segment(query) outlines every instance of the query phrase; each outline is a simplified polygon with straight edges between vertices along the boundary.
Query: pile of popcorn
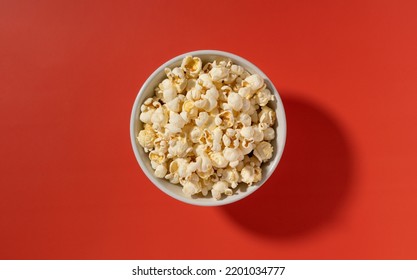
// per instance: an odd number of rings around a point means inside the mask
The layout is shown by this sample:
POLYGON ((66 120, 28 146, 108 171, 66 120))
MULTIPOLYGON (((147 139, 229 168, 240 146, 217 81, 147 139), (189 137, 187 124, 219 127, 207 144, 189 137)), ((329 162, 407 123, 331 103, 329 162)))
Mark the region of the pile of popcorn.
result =
POLYGON ((274 96, 266 86, 263 79, 257 74, 250 74, 242 67, 224 59, 215 60, 204 65, 199 57, 186 56, 183 60, 181 66, 165 70, 167 78, 163 80, 155 90, 154 96, 146 100, 141 107, 140 119, 144 125, 137 138, 139 143, 148 154, 156 177, 168 179, 172 184, 181 184, 183 193, 189 196, 199 194, 206 196, 210 193, 216 199, 220 199, 223 194, 231 196, 240 182, 250 186, 262 179, 261 164, 272 158, 273 148, 269 141, 275 138, 274 124, 276 120, 275 112, 268 106, 268 102, 274 100, 274 96))

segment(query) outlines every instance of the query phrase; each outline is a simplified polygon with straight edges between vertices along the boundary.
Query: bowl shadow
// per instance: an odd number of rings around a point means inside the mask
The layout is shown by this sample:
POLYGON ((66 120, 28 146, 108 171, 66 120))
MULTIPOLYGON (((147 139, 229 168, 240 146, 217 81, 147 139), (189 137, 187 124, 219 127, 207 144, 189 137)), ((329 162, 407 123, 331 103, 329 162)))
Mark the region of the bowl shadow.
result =
POLYGON ((313 103, 292 97, 298 95, 290 92, 283 92, 283 103, 286 111, 288 132, 285 150, 280 163, 274 173, 262 187, 250 196, 238 202, 220 207, 223 212, 232 220, 247 230, 255 234, 272 238, 291 238, 306 234, 337 218, 337 214, 347 197, 352 182, 352 151, 345 133, 342 128, 331 115, 313 103))

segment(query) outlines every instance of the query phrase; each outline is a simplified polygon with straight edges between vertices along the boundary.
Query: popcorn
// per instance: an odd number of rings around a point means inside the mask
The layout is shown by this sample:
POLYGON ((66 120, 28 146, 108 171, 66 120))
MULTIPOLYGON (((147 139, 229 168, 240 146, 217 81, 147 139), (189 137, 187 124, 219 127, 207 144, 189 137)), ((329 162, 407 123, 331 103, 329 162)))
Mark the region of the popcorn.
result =
POLYGON ((233 193, 229 191, 228 192, 228 188, 229 184, 225 181, 219 181, 214 184, 213 183, 212 189, 211 191, 214 198, 218 200, 219 199, 221 198, 221 194, 224 193, 230 195, 233 193))
POLYGON ((236 168, 230 168, 230 167, 223 170, 222 171, 222 179, 230 184, 232 188, 236 188, 238 185, 238 184, 240 177, 238 172, 236 168))
POLYGON ((221 152, 215 152, 210 155, 211 163, 212 161, 212 166, 218 168, 225 168, 229 163, 229 161, 225 159, 225 158, 221 152))
POLYGON ((167 122, 167 118, 164 111, 162 107, 158 107, 160 108, 156 109, 152 115, 151 119, 151 123, 154 124, 158 124, 162 125, 166 123, 167 122))
POLYGON ((187 141, 183 138, 178 137, 174 139, 169 141, 168 156, 169 158, 180 157, 180 158, 185 156, 189 147, 187 141))
POLYGON ((207 112, 200 112, 197 119, 195 119, 195 123, 197 126, 198 127, 202 127, 206 124, 209 119, 209 116, 207 112))
POLYGON ((172 111, 170 113, 169 119, 169 123, 181 129, 183 128, 186 123, 186 122, 182 117, 182 116, 172 111))
POLYGON ((137 136, 138 141, 142 147, 144 147, 146 152, 154 147, 154 143, 156 136, 155 132, 153 130, 149 129, 145 129, 140 131, 138 137, 137 136))
POLYGON ((200 58, 198 57, 187 56, 187 57, 183 59, 181 66, 181 67, 186 74, 191 77, 197 77, 202 68, 202 62, 200 58))
POLYGON ((244 79, 245 82, 248 83, 249 87, 251 88, 252 92, 254 92, 261 88, 264 84, 264 80, 257 74, 253 74, 244 79))
POLYGON ((234 117, 232 112, 230 111, 223 111, 222 113, 218 114, 215 118, 215 124, 223 129, 225 129, 233 126, 234 122, 234 117))
POLYGON ((222 138, 223 143, 225 147, 229 147, 232 143, 230 138, 225 134, 224 134, 222 138))
POLYGON ((187 85, 187 81, 183 70, 181 68, 177 67, 176 67, 172 70, 168 68, 165 69, 165 72, 168 78, 171 82, 173 86, 174 86, 178 93, 180 93, 184 90, 187 85))
POLYGON ((156 177, 160 178, 164 178, 167 172, 167 168, 163 165, 158 165, 156 169, 155 168, 155 173, 154 173, 156 177))
POLYGON ((249 99, 251 96, 251 88, 249 87, 243 87, 239 89, 238 93, 242 98, 249 99))
POLYGON ((237 93, 233 92, 231 92, 228 97, 228 103, 231 108, 236 111, 240 111, 242 109, 243 103, 242 97, 237 93))
POLYGON ((186 179, 187 177, 190 181, 191 178, 194 178, 195 181, 198 181, 199 179, 198 175, 197 177, 195 173, 200 167, 201 165, 201 160, 197 160, 194 162, 190 162, 187 167, 186 172, 186 179))
POLYGON ((238 121, 240 121, 241 122, 243 126, 247 127, 250 126, 252 121, 250 116, 249 115, 245 113, 241 113, 239 116, 238 121))
POLYGON ((200 139, 202 135, 202 130, 198 127, 200 126, 195 126, 192 130, 189 135, 190 136, 190 140, 194 143, 199 143, 200 139))
POLYGON ((251 126, 246 126, 248 127, 243 127, 240 132, 241 136, 249 140, 253 140, 254 135, 255 131, 254 133, 254 128, 251 126))
POLYGON ((260 127, 253 127, 253 141, 255 142, 259 142, 263 140, 264 138, 263 130, 262 132, 259 128, 260 127))
POLYGON ((240 148, 241 152, 242 150, 243 155, 246 155, 253 151, 253 145, 251 141, 252 140, 245 139, 244 138, 240 144, 241 145, 240 148))
POLYGON ((182 188, 183 193, 189 196, 193 195, 197 193, 198 193, 199 189, 200 189, 198 185, 198 184, 195 183, 190 181, 185 181, 183 185, 183 190, 182 188))
POLYGON ((165 178, 166 179, 170 181, 170 183, 174 184, 178 184, 180 182, 179 177, 177 173, 170 173, 166 175, 165 178))
POLYGON ((182 177, 182 178, 186 176, 186 172, 188 164, 187 160, 183 158, 178 158, 174 160, 173 160, 170 165, 169 168, 170 173, 172 174, 176 174, 179 176, 177 177, 182 177))
POLYGON ((274 96, 272 95, 270 90, 266 88, 262 89, 264 90, 259 91, 256 95, 256 101, 258 105, 262 106, 266 106, 269 101, 273 101, 274 100, 274 96))
POLYGON ((231 68, 231 72, 239 76, 239 75, 243 74, 244 70, 245 69, 241 66, 237 65, 232 65, 231 68))
POLYGON ((208 101, 208 102, 205 107, 205 110, 208 112, 212 111, 213 109, 217 107, 218 102, 217 101, 219 95, 217 89, 214 87, 207 90, 206 93, 203 98, 208 101))
POLYGON ((197 84, 196 86, 189 91, 188 90, 187 97, 188 99, 193 100, 199 100, 201 97, 202 92, 201 87, 201 86, 197 84))
POLYGON ((174 112, 179 113, 180 111, 180 102, 181 102, 180 98, 176 97, 175 98, 168 102, 166 104, 168 110, 174 112))
POLYGON ((209 101, 206 98, 198 100, 194 103, 197 108, 204 111, 207 111, 210 105, 209 101))
POLYGON ((168 145, 167 141, 166 141, 161 138, 158 138, 154 140, 154 150, 159 152, 160 153, 166 154, 168 151, 168 145))
POLYGON ((201 160, 201 168, 198 169, 198 171, 203 172, 209 172, 212 167, 212 164, 210 159, 207 154, 203 152, 200 156, 201 160))
POLYGON ((249 165, 247 165, 241 170, 240 175, 241 173, 241 178, 242 182, 243 182, 249 185, 250 186, 252 185, 255 179, 255 172, 253 166, 249 165))
POLYGON ((211 167, 205 171, 203 171, 197 170, 197 174, 200 178, 204 180, 208 180, 213 174, 214 173, 214 169, 211 167))
POLYGON ((275 111, 268 107, 268 103, 274 100, 274 96, 268 88, 260 75, 247 72, 243 67, 224 59, 203 64, 199 57, 186 56, 179 67, 165 68, 166 78, 155 89, 155 95, 145 100, 141 107, 139 118, 144 125, 138 134, 137 140, 149 157, 156 178, 164 178, 173 184, 181 185, 183 193, 188 196, 210 195, 215 199, 220 199, 224 196, 233 195, 240 183, 250 186, 262 180, 262 163, 271 159, 273 154, 273 146, 268 142, 276 138, 274 127, 276 120, 275 111))
POLYGON ((158 93, 163 94, 160 97, 163 102, 168 102, 170 101, 177 96, 177 90, 174 85, 169 79, 162 80, 164 81, 160 83, 158 87, 155 91, 158 93))
POLYGON ((165 154, 159 153, 159 152, 154 150, 149 153, 149 157, 151 161, 158 164, 159 165, 164 163, 166 159, 166 158, 165 154))
POLYGON ((216 82, 227 77, 229 73, 229 70, 225 67, 219 66, 221 67, 214 67, 209 71, 209 75, 211 76, 212 81, 214 81, 216 82))
POLYGON ((144 109, 140 115, 140 119, 143 123, 147 123, 149 124, 153 123, 151 121, 152 116, 155 111, 155 109, 151 109, 145 108, 147 109, 144 109))
POLYGON ((261 112, 260 112, 258 116, 259 120, 260 123, 264 123, 269 126, 271 126, 274 124, 276 117, 275 112, 270 108, 266 106, 264 107, 263 107, 261 112))
POLYGON ((216 152, 217 152, 221 151, 222 147, 221 145, 223 133, 221 129, 218 127, 213 130, 213 145, 212 150, 216 152))
POLYGON ((254 154, 259 160, 264 162, 268 160, 272 157, 273 149, 272 145, 268 142, 263 141, 256 146, 254 150, 254 154))
POLYGON ((238 161, 243 160, 243 155, 242 151, 238 148, 235 149, 231 148, 225 148, 223 152, 223 154, 224 158, 230 162, 238 161))
POLYGON ((275 137, 275 130, 273 128, 269 127, 267 128, 263 131, 264 136, 264 140, 269 141, 273 140, 275 137))
POLYGON ((201 87, 206 89, 214 87, 214 86, 213 82, 211 78, 208 74, 201 74, 197 80, 197 82, 201 87))

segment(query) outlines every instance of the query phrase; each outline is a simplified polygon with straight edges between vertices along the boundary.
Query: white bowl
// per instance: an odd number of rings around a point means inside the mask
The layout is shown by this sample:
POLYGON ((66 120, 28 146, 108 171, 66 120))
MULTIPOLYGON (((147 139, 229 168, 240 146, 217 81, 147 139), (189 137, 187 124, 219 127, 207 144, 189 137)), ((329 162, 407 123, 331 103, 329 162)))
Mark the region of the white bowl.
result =
POLYGON ((286 119, 283 104, 278 92, 270 80, 260 69, 250 62, 243 58, 227 52, 212 50, 201 50, 187 53, 178 56, 166 62, 153 72, 143 85, 138 94, 134 103, 131 115, 130 128, 131 143, 137 160, 144 173, 152 182, 156 186, 165 193, 178 200, 190 204, 202 206, 216 206, 223 205, 235 202, 248 196, 254 192, 265 183, 275 170, 281 158, 284 149, 286 138, 286 119), (139 119, 140 107, 146 99, 154 94, 154 88, 164 79, 165 75, 164 69, 167 67, 171 68, 180 66, 183 58, 188 55, 201 57, 203 63, 222 57, 230 58, 233 62, 244 67, 249 73, 256 73, 263 77, 267 86, 275 96, 276 100, 268 105, 276 111, 277 119, 275 128, 276 132, 276 137, 271 143, 274 148, 274 153, 272 158, 266 163, 262 163, 263 176, 262 180, 250 187, 246 187, 242 183, 232 196, 226 196, 220 200, 216 200, 210 196, 204 197, 203 196, 189 197, 183 194, 181 185, 171 184, 168 180, 155 177, 148 155, 139 144, 136 138, 143 125, 139 119))

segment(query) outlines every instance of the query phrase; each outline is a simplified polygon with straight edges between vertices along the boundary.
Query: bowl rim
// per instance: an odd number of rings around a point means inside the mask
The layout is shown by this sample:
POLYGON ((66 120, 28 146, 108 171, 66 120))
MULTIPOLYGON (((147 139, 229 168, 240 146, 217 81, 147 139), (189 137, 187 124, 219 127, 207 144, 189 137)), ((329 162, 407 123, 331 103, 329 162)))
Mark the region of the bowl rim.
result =
POLYGON ((236 202, 250 195, 264 185, 275 171, 282 157, 286 142, 287 132, 287 124, 285 111, 280 94, 266 74, 262 71, 254 64, 246 59, 230 52, 215 50, 198 50, 188 52, 178 55, 171 59, 165 62, 155 70, 151 74, 142 85, 137 94, 132 109, 130 120, 130 135, 132 147, 137 161, 142 170, 149 180, 160 190, 171 197, 184 203, 200 206, 220 206, 236 202), (280 110, 282 113, 282 117, 280 120, 282 142, 280 142, 281 148, 271 163, 269 171, 261 184, 254 188, 249 188, 247 191, 236 196, 227 197, 227 199, 217 200, 214 199, 201 201, 197 199, 184 197, 168 190, 167 188, 160 184, 155 176, 149 172, 142 158, 139 153, 135 132, 135 118, 140 108, 139 100, 141 96, 156 76, 167 67, 189 55, 193 56, 208 55, 221 56, 229 58, 236 62, 243 62, 251 66, 256 72, 258 74, 269 81, 269 85, 276 99, 276 103, 277 107, 275 111, 280 110))

